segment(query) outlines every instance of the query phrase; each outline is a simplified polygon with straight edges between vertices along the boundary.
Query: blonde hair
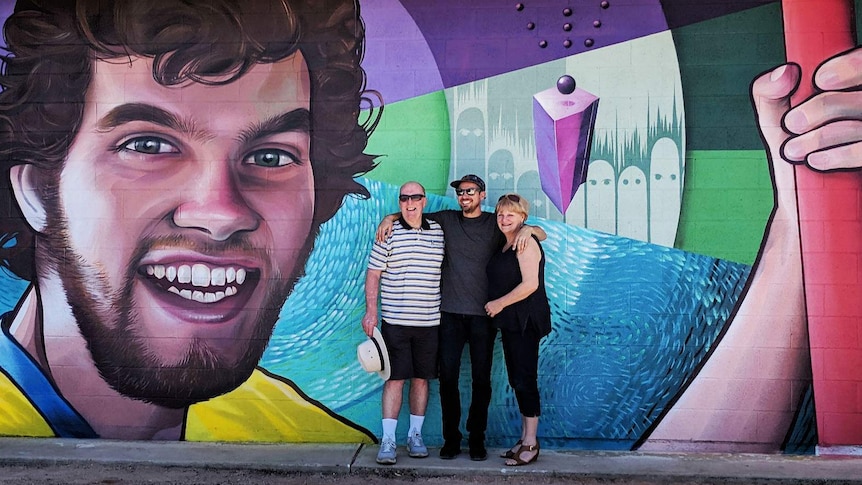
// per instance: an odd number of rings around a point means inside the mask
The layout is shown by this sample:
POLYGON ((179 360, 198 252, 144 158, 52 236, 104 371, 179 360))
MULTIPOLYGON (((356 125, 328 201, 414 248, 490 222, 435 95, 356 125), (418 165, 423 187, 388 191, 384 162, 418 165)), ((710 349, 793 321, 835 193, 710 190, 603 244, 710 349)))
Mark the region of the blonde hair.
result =
POLYGON ((529 215, 529 202, 523 197, 514 193, 506 193, 499 198, 495 208, 495 213, 499 213, 500 211, 505 210, 521 214, 526 221, 529 215))

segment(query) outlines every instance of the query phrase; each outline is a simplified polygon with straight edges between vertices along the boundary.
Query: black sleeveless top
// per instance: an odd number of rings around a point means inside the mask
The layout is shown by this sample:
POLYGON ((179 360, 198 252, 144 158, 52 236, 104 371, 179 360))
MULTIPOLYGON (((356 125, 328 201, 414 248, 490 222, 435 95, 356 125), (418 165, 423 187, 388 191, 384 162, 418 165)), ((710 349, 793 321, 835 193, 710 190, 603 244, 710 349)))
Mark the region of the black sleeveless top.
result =
MULTIPOLYGON (((545 257, 542 247, 538 240, 533 236, 539 246, 541 257, 539 264, 539 285, 536 291, 523 300, 508 306, 493 318, 494 327, 504 329, 524 331, 528 325, 532 325, 537 329, 540 336, 544 336, 550 333, 551 327, 550 308, 545 289, 544 279, 545 257)), ((516 252, 513 248, 501 253, 502 246, 494 252, 486 268, 489 285, 489 300, 497 299, 508 293, 522 282, 522 278, 516 252)))

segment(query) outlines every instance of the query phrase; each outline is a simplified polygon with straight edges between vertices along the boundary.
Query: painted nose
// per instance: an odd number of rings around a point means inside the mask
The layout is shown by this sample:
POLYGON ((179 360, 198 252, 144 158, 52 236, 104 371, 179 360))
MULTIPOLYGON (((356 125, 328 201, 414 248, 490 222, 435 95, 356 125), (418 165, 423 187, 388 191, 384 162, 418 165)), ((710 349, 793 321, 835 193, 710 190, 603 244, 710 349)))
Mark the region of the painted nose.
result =
POLYGON ((254 231, 259 227, 260 216, 248 205, 229 168, 228 163, 214 162, 202 172, 193 187, 187 194, 183 194, 184 200, 176 209, 173 216, 174 223, 180 227, 198 230, 204 232, 212 239, 218 241, 225 241, 235 234, 254 231))

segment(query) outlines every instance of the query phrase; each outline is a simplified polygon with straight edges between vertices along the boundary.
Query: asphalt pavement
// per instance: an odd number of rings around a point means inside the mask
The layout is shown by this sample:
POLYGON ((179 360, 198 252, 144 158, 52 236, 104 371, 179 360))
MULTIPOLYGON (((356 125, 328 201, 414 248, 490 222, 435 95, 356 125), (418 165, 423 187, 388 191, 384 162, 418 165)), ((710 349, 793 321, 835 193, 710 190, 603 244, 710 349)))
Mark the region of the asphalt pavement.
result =
POLYGON ((375 464, 377 445, 258 444, 53 439, 33 438, 0 438, 0 464, 21 466, 45 466, 88 463, 107 465, 156 465, 168 467, 193 467, 197 469, 241 470, 279 473, 386 474, 401 471, 412 475, 434 477, 457 476, 547 476, 617 480, 628 478, 668 481, 730 481, 738 483, 770 482, 783 483, 862 483, 862 456, 833 456, 763 454, 626 452, 543 450, 537 462, 525 467, 506 467, 498 456, 500 449, 489 449, 489 460, 472 462, 466 452, 451 461, 437 457, 438 449, 431 449, 431 456, 421 459, 407 458, 405 449, 399 445, 397 464, 389 466, 375 464))

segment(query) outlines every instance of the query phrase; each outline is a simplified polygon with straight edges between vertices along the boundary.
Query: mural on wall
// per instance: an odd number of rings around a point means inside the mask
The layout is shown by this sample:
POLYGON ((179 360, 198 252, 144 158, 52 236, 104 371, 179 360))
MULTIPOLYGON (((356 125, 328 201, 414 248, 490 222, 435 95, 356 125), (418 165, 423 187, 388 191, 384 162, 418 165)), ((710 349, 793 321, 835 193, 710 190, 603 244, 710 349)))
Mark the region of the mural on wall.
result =
MULTIPOLYGON (((531 222, 546 230, 546 281, 555 330, 543 341, 540 364, 543 415, 539 434, 545 447, 773 451, 809 451, 822 433, 823 400, 812 389, 808 338, 802 272, 793 166, 785 160, 830 164, 854 138, 836 122, 824 152, 813 135, 790 136, 779 123, 798 73, 781 67, 752 83, 754 106, 745 122, 757 120, 767 151, 757 150, 775 188, 770 218, 757 222, 764 239, 751 264, 687 250, 677 238, 686 210, 688 188, 689 156, 691 103, 686 99, 679 29, 760 9, 772 16, 779 12, 776 2, 725 2, 720 12, 704 13, 688 2, 539 0, 504 5, 491 1, 368 0, 361 2, 361 22, 353 1, 229 1, 185 2, 183 15, 159 2, 105 2, 81 1, 77 10, 59 1, 2 1, 8 55, 2 82, 4 202, 0 304, 4 312, 0 358, 0 435, 204 440, 370 442, 379 433, 381 380, 356 363, 368 252, 378 221, 395 211, 399 185, 417 178, 431 193, 426 211, 458 209, 447 182, 473 172, 487 180, 489 200, 514 190, 532 201, 531 222), (572 109, 555 115, 547 99, 572 109), (61 32, 78 40, 54 45, 61 32), (51 12, 38 17, 22 12, 41 9, 51 12)), ((512 442, 521 418, 506 379, 498 345, 488 435, 491 446, 512 442)), ((439 445, 439 403, 433 386, 425 441, 439 445)), ((855 81, 838 76, 819 88, 841 90, 855 81)), ((812 128, 800 120, 786 127, 798 135, 812 128)))

